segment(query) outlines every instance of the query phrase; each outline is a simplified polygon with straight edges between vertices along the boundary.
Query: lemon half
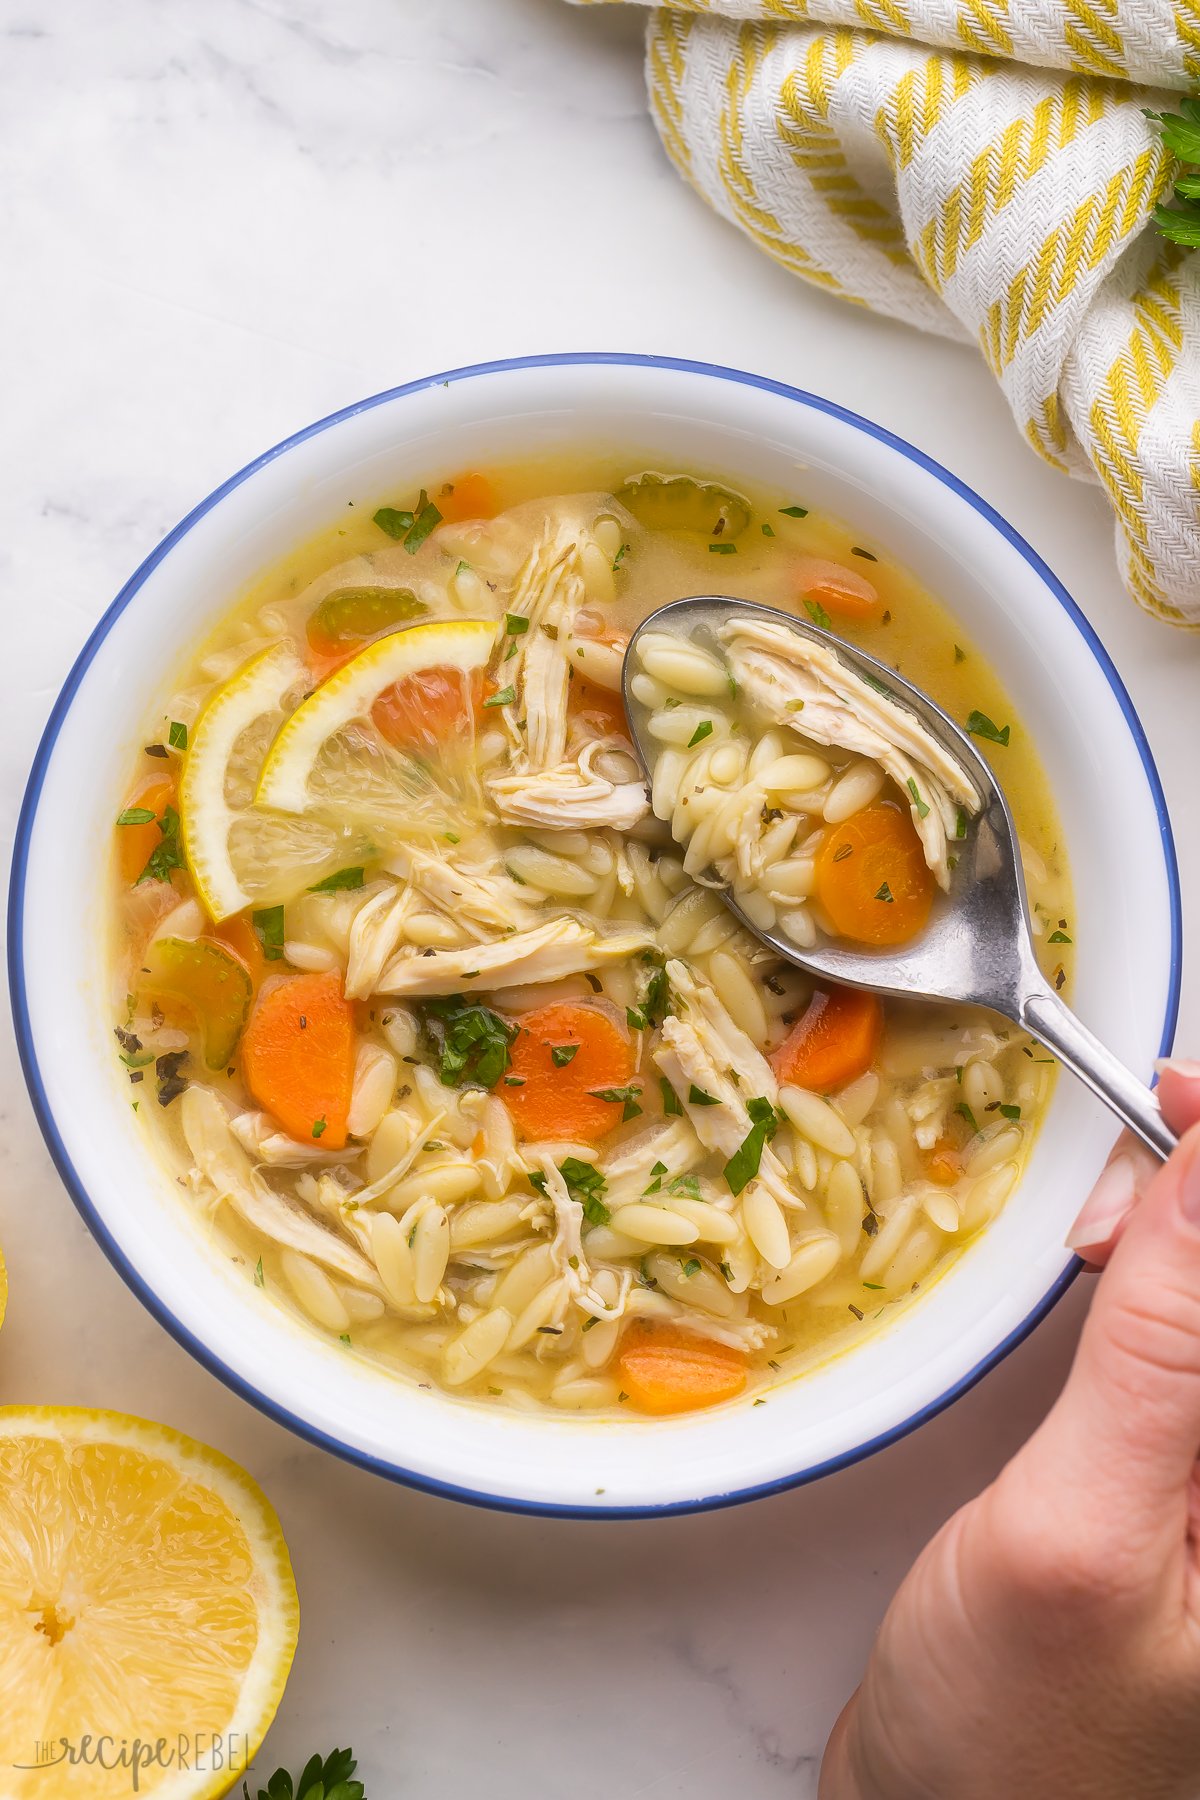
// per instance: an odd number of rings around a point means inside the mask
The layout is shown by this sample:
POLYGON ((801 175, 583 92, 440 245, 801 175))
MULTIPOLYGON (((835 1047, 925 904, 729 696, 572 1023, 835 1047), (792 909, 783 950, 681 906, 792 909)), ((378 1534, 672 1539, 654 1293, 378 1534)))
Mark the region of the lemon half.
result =
POLYGON ((114 1413, 67 1408, 0 1408, 0 1788, 6 1799, 129 1800, 132 1770, 116 1761, 121 1744, 188 1746, 190 1766, 147 1764, 138 1771, 138 1791, 168 1800, 197 1800, 223 1794, 254 1757, 278 1705, 291 1667, 298 1634, 299 1608, 289 1557, 277 1518, 261 1491, 239 1467, 214 1451, 160 1425, 114 1413), (67 1761, 65 1748, 104 1736, 112 1742, 106 1762, 67 1761))
POLYGON ((324 747, 337 734, 370 714, 373 704, 391 685, 431 668, 450 668, 467 673, 486 666, 497 637, 498 624, 484 621, 442 621, 414 626, 378 640, 347 662, 298 706, 278 733, 264 762, 255 797, 257 804, 293 814, 304 813, 311 803, 310 781, 324 747))

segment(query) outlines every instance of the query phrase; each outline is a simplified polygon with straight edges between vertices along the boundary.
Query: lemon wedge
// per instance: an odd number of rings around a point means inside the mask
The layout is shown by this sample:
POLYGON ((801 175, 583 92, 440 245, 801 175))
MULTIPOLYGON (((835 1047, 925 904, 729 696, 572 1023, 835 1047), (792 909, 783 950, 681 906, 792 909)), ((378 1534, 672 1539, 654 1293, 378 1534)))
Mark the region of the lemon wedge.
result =
MULTIPOLYGON (((293 814, 304 813, 314 804, 313 777, 325 746, 358 721, 368 719, 375 701, 398 682, 432 669, 451 669, 467 675, 486 666, 497 637, 498 624, 488 621, 442 621, 413 626, 377 640, 345 664, 294 710, 276 737, 264 762, 255 797, 257 804, 293 814)), ((321 798, 327 805, 331 798, 327 783, 321 798)))
POLYGON ((346 830, 328 822, 297 821, 257 810, 253 795, 266 750, 285 716, 287 697, 312 679, 306 666, 289 644, 280 644, 254 655, 210 697, 196 722, 184 760, 180 789, 181 830, 185 854, 200 900, 217 923, 254 903, 281 901, 353 859, 354 845, 346 830))
POLYGON ((277 1708, 294 1656, 300 1612, 289 1557, 276 1515, 245 1472, 219 1454, 165 1427, 114 1413, 67 1408, 0 1408, 0 1763, 6 1800, 69 1792, 73 1800, 127 1800, 130 1792, 190 1800, 223 1795, 251 1761, 277 1708), (161 1738, 172 1761, 146 1761, 161 1738), (90 1738, 93 1757, 67 1758, 90 1738), (135 1780, 128 1758, 136 1752, 142 1761, 135 1780), (99 1738, 108 1739, 107 1756, 96 1752, 99 1738))

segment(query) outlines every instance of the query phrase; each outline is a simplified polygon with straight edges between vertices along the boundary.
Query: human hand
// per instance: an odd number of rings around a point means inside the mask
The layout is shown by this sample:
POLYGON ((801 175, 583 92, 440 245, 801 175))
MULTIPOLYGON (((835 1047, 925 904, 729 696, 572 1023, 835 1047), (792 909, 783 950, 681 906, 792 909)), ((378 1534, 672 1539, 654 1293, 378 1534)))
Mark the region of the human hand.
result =
POLYGON ((1164 1115, 1183 1141, 1165 1166, 1126 1136, 1120 1140, 1068 1240, 1092 1263, 1105 1264, 1070 1376, 1050 1415, 988 1490, 955 1514, 919 1558, 888 1609, 860 1688, 835 1726, 823 1763, 818 1800, 1193 1800, 1200 1792, 1200 1212, 1200 1062, 1163 1068, 1158 1092, 1164 1115))

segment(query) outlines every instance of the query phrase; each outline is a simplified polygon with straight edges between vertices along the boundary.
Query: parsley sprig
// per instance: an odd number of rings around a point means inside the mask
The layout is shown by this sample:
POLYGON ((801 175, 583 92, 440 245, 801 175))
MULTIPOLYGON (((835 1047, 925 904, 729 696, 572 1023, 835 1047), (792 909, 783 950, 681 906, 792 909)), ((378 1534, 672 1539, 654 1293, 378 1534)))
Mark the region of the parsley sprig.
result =
POLYGON ((277 1769, 264 1788, 259 1788, 256 1795, 252 1795, 248 1782, 243 1783, 244 1800, 365 1800, 365 1789, 362 1782, 352 1778, 357 1766, 352 1750, 335 1750, 323 1759, 317 1754, 312 1757, 296 1780, 284 1769, 277 1769))
POLYGON ((1200 248, 1200 97, 1182 97, 1178 113, 1146 111, 1145 116, 1160 125, 1165 145, 1184 166, 1174 183, 1175 206, 1158 205, 1152 215, 1163 237, 1188 248, 1200 248))

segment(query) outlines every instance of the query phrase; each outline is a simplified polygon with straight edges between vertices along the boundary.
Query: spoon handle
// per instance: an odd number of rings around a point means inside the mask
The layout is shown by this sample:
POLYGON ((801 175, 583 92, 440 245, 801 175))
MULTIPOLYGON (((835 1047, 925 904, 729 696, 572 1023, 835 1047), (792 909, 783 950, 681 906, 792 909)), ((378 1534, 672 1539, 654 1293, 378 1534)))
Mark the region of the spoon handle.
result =
POLYGON ((1052 989, 1039 981, 1020 998, 1020 1022, 1086 1084, 1144 1142, 1164 1160, 1171 1154, 1179 1140, 1166 1124, 1152 1091, 1140 1081, 1083 1024, 1052 989))

